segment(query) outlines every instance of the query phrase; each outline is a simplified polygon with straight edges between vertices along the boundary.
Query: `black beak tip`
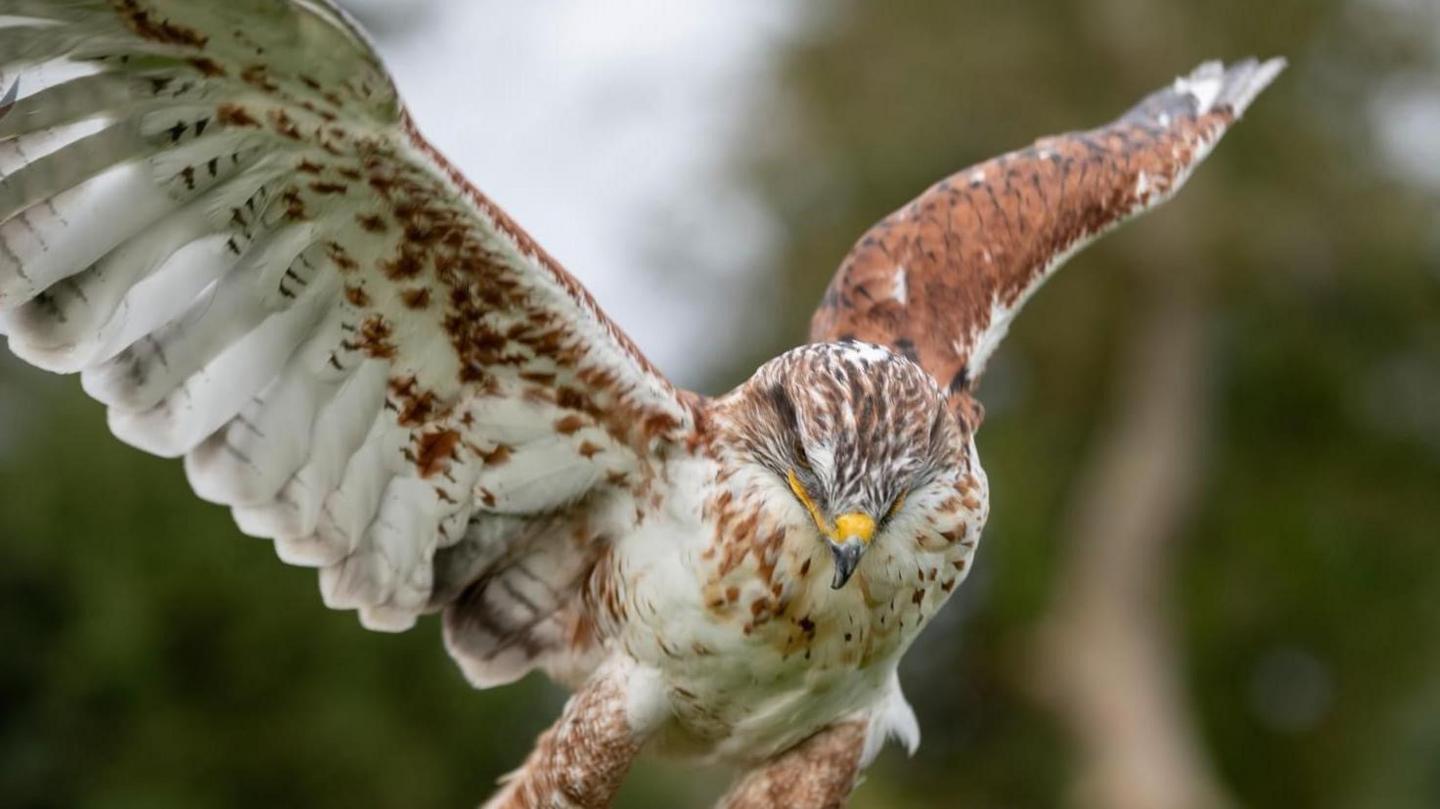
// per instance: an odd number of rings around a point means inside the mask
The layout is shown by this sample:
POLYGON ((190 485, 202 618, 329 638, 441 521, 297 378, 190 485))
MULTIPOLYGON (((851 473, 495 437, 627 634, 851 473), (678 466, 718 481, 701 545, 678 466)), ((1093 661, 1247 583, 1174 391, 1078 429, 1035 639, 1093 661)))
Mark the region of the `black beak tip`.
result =
POLYGON ((857 567, 864 549, 863 544, 855 539, 851 539, 841 544, 832 544, 831 548, 835 564, 835 569, 831 587, 835 590, 841 589, 849 581, 857 567))

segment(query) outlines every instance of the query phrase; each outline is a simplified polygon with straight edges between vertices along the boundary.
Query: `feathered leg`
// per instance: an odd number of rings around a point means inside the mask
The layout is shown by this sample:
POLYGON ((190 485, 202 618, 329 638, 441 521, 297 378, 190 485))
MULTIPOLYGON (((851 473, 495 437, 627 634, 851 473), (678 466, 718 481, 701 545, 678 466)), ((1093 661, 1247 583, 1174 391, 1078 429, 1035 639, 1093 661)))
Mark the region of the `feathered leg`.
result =
POLYGON ((641 747, 649 729, 632 727, 633 713, 624 672, 603 670, 569 700, 560 719, 540 737, 535 748, 522 767, 506 777, 501 790, 484 805, 483 809, 604 809, 610 805, 641 747))
POLYGON ((716 809, 771 809, 776 806, 791 809, 843 809, 856 783, 869 724, 863 721, 852 721, 826 728, 772 760, 745 773, 722 799, 716 809))

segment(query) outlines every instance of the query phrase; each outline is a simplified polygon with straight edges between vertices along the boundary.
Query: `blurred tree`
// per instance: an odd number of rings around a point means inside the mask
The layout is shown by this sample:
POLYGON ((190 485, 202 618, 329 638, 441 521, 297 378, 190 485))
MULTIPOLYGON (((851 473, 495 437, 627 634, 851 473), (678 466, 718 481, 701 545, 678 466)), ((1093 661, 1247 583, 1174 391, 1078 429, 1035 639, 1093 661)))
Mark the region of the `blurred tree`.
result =
POLYGON ((1129 333, 1110 418, 1073 487, 1053 600, 1038 636, 1030 675, 1036 691, 1071 727, 1080 764, 1072 791, 1075 805, 1095 809, 1222 809, 1231 803, 1216 781, 1188 711, 1176 653, 1172 608, 1175 537, 1195 504, 1205 448, 1210 442, 1214 427, 1208 405, 1204 325, 1208 309, 1194 287, 1202 272, 1181 262, 1181 272, 1152 272, 1144 279, 1149 291, 1129 333))

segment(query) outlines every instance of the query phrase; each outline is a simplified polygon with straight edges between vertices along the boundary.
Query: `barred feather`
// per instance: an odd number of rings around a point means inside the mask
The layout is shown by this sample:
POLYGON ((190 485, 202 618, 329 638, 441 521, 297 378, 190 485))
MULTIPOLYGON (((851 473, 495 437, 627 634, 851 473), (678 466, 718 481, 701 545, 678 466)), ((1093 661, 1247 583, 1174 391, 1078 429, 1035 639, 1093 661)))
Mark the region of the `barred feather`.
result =
POLYGON ((283 560, 318 567, 326 604, 359 610, 366 625, 399 630, 432 608, 437 549, 460 541, 473 520, 551 513, 647 462, 652 443, 685 436, 690 409, 569 277, 417 134, 370 44, 347 17, 328 2, 148 0, 144 2, 0 0, 0 79, 16 93, 0 121, 0 329, 17 355, 47 370, 80 374, 86 391, 109 408, 109 425, 118 438, 153 454, 182 458, 197 494, 232 508, 244 532, 272 538, 283 560), (594 415, 609 409, 617 416, 602 429, 594 415))

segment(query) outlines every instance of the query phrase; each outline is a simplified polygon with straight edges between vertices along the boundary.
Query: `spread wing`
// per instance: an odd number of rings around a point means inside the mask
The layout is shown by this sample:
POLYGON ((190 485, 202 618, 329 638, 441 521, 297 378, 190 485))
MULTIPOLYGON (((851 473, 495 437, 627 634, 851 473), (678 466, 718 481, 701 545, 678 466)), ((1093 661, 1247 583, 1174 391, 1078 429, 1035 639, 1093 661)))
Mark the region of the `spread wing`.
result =
POLYGON ((867 232, 841 265, 812 321, 811 340, 858 339, 884 345, 914 358, 954 394, 969 392, 1023 302, 1071 255, 1108 230, 1170 198, 1254 98, 1285 66, 1281 59, 1259 63, 1249 59, 1227 68, 1213 61, 1150 96, 1118 120, 1101 128, 1041 139, 1032 147, 985 162, 945 179, 867 232))
POLYGON ((370 45, 343 14, 324 0, 0 0, 0 73, 12 92, 0 122, 0 326, 15 354, 44 369, 81 373, 86 392, 107 405, 113 433, 144 451, 183 459, 197 494, 232 508, 244 532, 274 539, 282 559, 320 568, 323 597, 332 608, 358 608, 367 625, 398 630, 483 571, 526 526, 599 490, 644 479, 661 444, 681 440, 692 430, 691 399, 664 380, 571 278, 418 135, 370 45), (446 555, 463 540, 482 545, 446 555), (448 557, 465 570, 438 569, 448 557))

